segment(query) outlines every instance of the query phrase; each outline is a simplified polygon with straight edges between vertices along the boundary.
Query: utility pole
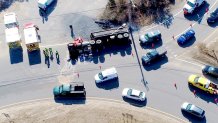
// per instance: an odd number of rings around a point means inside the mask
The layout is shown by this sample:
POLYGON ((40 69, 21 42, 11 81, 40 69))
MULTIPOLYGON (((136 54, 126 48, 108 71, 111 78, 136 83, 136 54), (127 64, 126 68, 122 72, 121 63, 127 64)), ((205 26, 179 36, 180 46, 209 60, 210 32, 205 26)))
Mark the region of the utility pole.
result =
POLYGON ((129 0, 128 9, 128 18, 129 22, 128 25, 131 39, 133 43, 134 48, 136 55, 137 60, 139 65, 142 78, 142 81, 145 86, 147 84, 147 80, 146 82, 142 69, 142 68, 138 54, 135 43, 132 32, 133 28, 132 27, 132 9, 136 7, 132 0, 129 0))

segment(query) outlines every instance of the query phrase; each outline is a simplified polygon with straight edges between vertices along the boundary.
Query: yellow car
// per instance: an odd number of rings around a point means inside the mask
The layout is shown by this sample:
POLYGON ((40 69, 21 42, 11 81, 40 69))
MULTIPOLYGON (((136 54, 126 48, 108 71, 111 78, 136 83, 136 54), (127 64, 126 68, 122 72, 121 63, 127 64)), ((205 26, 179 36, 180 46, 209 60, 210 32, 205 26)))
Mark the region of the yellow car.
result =
POLYGON ((217 86, 218 85, 216 85, 207 79, 203 77, 201 77, 197 75, 190 75, 188 79, 188 82, 189 84, 194 86, 202 90, 207 92, 208 93, 212 94, 216 94, 218 93, 217 86))

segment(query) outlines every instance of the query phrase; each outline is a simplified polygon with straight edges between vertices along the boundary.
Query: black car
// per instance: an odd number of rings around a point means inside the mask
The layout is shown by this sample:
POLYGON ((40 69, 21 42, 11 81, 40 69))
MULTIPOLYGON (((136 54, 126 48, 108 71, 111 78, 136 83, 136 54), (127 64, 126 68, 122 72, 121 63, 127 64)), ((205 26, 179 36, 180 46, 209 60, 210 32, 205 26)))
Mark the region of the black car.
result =
POLYGON ((203 74, 207 74, 215 77, 218 77, 218 68, 216 68, 212 66, 207 65, 203 67, 202 72, 203 74))
POLYGON ((218 19, 218 8, 214 11, 213 11, 207 19, 207 22, 210 23, 215 23, 218 19))

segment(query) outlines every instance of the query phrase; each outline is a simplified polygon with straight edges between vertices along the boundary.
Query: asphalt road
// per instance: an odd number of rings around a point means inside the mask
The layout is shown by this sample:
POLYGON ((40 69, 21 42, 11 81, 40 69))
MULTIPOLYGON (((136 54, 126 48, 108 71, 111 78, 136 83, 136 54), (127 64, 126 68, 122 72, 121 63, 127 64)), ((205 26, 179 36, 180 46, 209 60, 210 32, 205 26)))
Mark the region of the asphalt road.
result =
MULTIPOLYGON (((194 96, 191 90, 188 86, 187 81, 188 76, 193 73, 201 75, 201 68, 202 64, 187 58, 186 54, 196 46, 197 42, 205 41, 210 41, 216 37, 216 34, 212 35, 216 28, 208 26, 205 18, 209 15, 205 13, 204 9, 209 6, 211 11, 215 9, 218 5, 218 0, 208 0, 209 5, 203 6, 203 8, 198 14, 200 15, 190 19, 184 18, 181 8, 183 3, 179 3, 178 7, 172 13, 172 24, 167 27, 161 24, 155 24, 141 29, 133 34, 139 56, 140 58, 146 50, 140 47, 138 40, 138 36, 143 33, 152 30, 159 29, 162 33, 162 43, 154 47, 165 47, 168 52, 166 59, 148 68, 143 68, 143 74, 148 83, 143 83, 140 71, 133 46, 119 50, 115 49, 106 54, 94 59, 90 62, 79 61, 76 63, 67 62, 68 54, 66 43, 73 41, 71 39, 69 25, 72 24, 74 28, 76 36, 81 36, 88 40, 90 32, 99 28, 93 21, 96 17, 97 13, 101 12, 106 3, 106 0, 94 0, 96 1, 87 0, 84 2, 78 1, 70 1, 66 2, 62 0, 57 2, 57 5, 48 17, 47 21, 43 21, 39 14, 36 1, 31 1, 20 4, 16 4, 6 11, 16 11, 20 25, 21 34, 23 34, 22 28, 25 23, 32 22, 38 25, 40 29, 39 32, 42 41, 41 46, 41 50, 46 47, 51 47, 55 50, 58 50, 60 54, 60 65, 54 60, 50 62, 49 68, 44 62, 44 58, 43 53, 37 55, 40 59, 37 64, 30 65, 31 61, 25 47, 21 53, 22 58, 19 63, 10 64, 12 62, 8 48, 5 42, 4 31, 0 29, 0 38, 1 42, 0 47, 2 52, 0 55, 0 79, 0 104, 1 106, 22 101, 48 97, 52 97, 52 88, 60 83, 64 83, 68 80, 79 81, 84 81, 87 91, 87 95, 93 97, 98 97, 122 100, 121 93, 123 88, 129 87, 145 91, 147 96, 146 106, 152 107, 174 115, 191 122, 199 122, 191 118, 183 115, 180 110, 180 105, 185 101, 196 104, 206 110, 206 118, 203 122, 215 123, 218 119, 216 114, 218 113, 217 106, 214 102, 214 98, 204 94, 197 92, 198 97, 194 96), (119 81, 112 84, 99 87, 94 82, 94 75, 101 71, 99 66, 103 69, 113 66, 116 66, 119 76, 119 81), (189 28, 191 24, 196 33, 196 40, 194 40, 184 48, 179 47, 176 42, 172 37, 173 35, 175 38, 189 28), (177 85, 177 90, 174 86, 175 82, 177 85)), ((4 30, 3 18, 0 21, 0 28, 4 30)))

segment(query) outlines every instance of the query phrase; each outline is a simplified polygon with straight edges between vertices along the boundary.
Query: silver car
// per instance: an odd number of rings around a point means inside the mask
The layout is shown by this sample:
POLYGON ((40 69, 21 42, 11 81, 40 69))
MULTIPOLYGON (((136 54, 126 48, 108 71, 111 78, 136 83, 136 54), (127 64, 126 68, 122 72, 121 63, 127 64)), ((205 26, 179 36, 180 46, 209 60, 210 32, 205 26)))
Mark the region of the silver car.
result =
POLYGON ((205 116, 205 111, 202 109, 194 105, 187 102, 184 102, 181 106, 181 110, 189 113, 199 118, 203 119, 205 116))
POLYGON ((139 101, 145 101, 145 93, 141 91, 129 88, 124 88, 122 92, 122 96, 125 98, 128 98, 139 101))

